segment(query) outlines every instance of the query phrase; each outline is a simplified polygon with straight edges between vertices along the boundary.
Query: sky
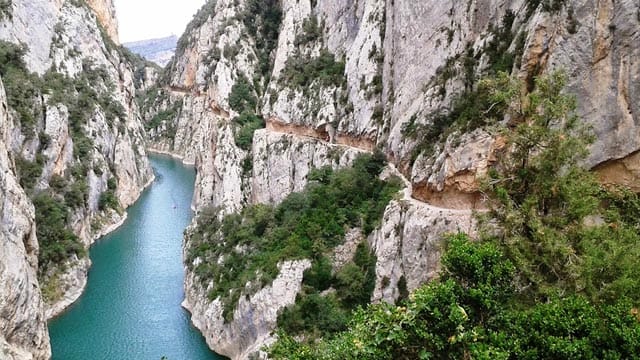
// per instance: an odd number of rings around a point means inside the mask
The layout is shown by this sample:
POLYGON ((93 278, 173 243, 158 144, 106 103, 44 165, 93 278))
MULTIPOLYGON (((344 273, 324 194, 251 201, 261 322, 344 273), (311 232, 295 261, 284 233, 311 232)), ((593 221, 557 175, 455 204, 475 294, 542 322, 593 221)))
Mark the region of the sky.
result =
POLYGON ((180 36, 188 23, 196 12, 205 2, 205 0, 115 0, 116 12, 119 23, 119 37, 121 43, 169 36, 173 34, 180 36))

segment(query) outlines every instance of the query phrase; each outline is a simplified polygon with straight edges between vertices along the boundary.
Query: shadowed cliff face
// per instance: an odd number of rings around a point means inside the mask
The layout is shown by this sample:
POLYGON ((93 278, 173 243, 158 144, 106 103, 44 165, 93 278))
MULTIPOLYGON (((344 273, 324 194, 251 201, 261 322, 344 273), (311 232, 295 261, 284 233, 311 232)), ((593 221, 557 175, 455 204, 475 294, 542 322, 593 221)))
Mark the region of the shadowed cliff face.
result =
MULTIPOLYGON (((471 209, 482 209, 478 180, 496 160, 496 153, 505 146, 504 140, 482 127, 461 122, 460 112, 478 97, 478 79, 503 71, 516 75, 532 86, 535 76, 563 68, 569 80, 567 91, 578 96, 578 114, 597 136, 585 165, 600 171, 605 182, 637 183, 637 152, 640 148, 638 118, 640 87, 638 61, 640 26, 637 2, 579 0, 550 10, 525 0, 473 0, 461 5, 454 1, 386 1, 378 0, 325 2, 285 0, 256 13, 254 1, 215 0, 206 4, 179 41, 176 56, 143 110, 153 149, 174 154, 198 167, 194 208, 214 206, 231 213, 253 203, 279 203, 287 194, 303 188, 310 168, 329 165, 335 168, 349 165, 354 153, 380 147, 407 180, 405 201, 390 203, 379 231, 368 239, 378 257, 375 300, 393 301, 399 294, 397 283, 403 277, 411 291, 437 271, 439 233, 472 228, 471 209), (266 37, 272 27, 278 32, 266 37), (265 121, 253 121, 253 114, 265 121)), ((197 289, 190 292, 187 301, 200 304, 194 314, 197 322, 208 324, 206 293, 197 289)), ((233 358, 259 347, 254 343, 227 353, 233 358)), ((239 339, 228 330, 229 336, 213 346, 217 350, 239 339)), ((219 338, 220 328, 207 326, 206 332, 219 338)), ((242 327, 244 316, 238 313, 239 322, 232 325, 242 327)))

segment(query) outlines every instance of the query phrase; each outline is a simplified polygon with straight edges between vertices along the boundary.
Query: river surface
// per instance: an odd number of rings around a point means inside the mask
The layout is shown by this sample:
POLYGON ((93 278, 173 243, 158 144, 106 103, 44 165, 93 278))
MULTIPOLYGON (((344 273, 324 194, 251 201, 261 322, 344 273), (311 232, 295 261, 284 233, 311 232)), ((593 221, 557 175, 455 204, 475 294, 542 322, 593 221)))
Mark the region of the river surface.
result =
POLYGON ((209 350, 202 335, 190 324, 189 315, 180 305, 183 298, 183 271, 181 246, 183 232, 193 216, 190 207, 194 187, 195 171, 168 157, 154 156, 150 159, 156 174, 156 180, 134 205, 128 209, 128 219, 119 229, 98 241, 91 249, 90 256, 93 263, 89 275, 87 288, 81 298, 69 310, 49 324, 53 355, 53 360, 148 360, 160 360, 164 355, 169 360, 200 360, 223 359, 209 350))

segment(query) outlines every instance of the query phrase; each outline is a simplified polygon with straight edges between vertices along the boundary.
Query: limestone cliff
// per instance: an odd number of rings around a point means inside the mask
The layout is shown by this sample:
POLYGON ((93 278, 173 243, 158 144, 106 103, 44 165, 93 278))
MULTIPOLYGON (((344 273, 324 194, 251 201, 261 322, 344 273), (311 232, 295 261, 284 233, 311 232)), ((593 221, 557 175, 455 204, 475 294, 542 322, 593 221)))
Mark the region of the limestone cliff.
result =
MULTIPOLYGON (((207 2, 179 41, 176 55, 144 110, 153 150, 171 153, 197 165, 198 173, 193 207, 217 206, 230 213, 254 202, 278 203, 286 194, 304 187, 309 166, 346 166, 352 152, 371 151, 378 146, 408 181, 403 199, 390 202, 380 228, 368 238, 378 257, 376 289, 372 300, 397 300, 401 281, 409 291, 430 278, 438 266, 440 234, 461 230, 473 232, 472 209, 483 209, 478 183, 505 142, 486 128, 472 128, 455 120, 465 100, 473 97, 480 77, 505 71, 526 79, 530 88, 536 75, 564 68, 569 78, 568 90, 580 98, 578 115, 593 128, 597 138, 585 165, 599 171, 604 182, 638 182, 638 103, 640 83, 637 79, 640 25, 637 19, 638 5, 635 1, 588 0, 548 2, 517 0, 428 1, 378 0, 323 2, 307 0, 271 2, 219 0, 207 2)), ((187 283, 187 303, 201 305, 192 307, 195 324, 214 324, 219 314, 206 305, 205 292, 192 289, 187 283)), ((235 338, 225 336, 229 343, 213 343, 213 349, 237 359, 258 346, 250 343, 241 349, 230 346, 235 338)), ((255 313, 250 320, 238 312, 232 326, 254 329, 255 313)), ((201 327, 209 338, 221 329, 208 325, 201 327)))
POLYGON ((196 276, 192 273, 188 274, 185 283, 186 298, 182 305, 194 315, 192 319, 193 323, 204 335, 209 346, 222 354, 227 354, 239 359, 249 358, 251 354, 259 352, 262 346, 273 341, 272 331, 277 325, 278 311, 284 307, 295 303, 296 296, 301 287, 303 272, 311 266, 309 260, 285 262, 279 266, 280 274, 271 284, 250 297, 240 299, 237 308, 234 312, 234 321, 226 324, 223 317, 223 306, 219 300, 211 302, 207 300, 206 289, 202 288, 196 276))
MULTIPOLYGON (((0 25, 1 50, 11 59, 3 64, 9 111, 15 122, 8 135, 5 143, 16 162, 17 174, 21 185, 36 205, 36 228, 39 234, 54 231, 67 242, 56 250, 40 252, 38 273, 47 305, 46 317, 54 316, 78 298, 85 285, 89 262, 86 251, 94 240, 124 220, 124 209, 133 203, 153 177, 144 148, 144 131, 135 99, 137 85, 144 84, 144 78, 134 71, 133 56, 115 45, 102 26, 117 40, 117 34, 108 29, 116 26, 112 2, 92 1, 93 11, 86 3, 78 1, 27 1, 13 0, 0 25), (49 213, 63 214, 54 220, 49 213)), ((49 240, 40 237, 39 242, 53 246, 49 240)))
POLYGON ((37 275, 39 245, 37 241, 33 206, 16 178, 14 165, 8 146, 13 124, 7 112, 6 98, 3 86, 0 82, 0 251, 0 331, 0 358, 10 360, 35 359, 49 359, 51 352, 45 315, 37 275))
POLYGON ((87 4, 92 8, 96 15, 100 24, 105 30, 111 39, 114 43, 119 44, 118 25, 118 21, 116 15, 115 8, 114 4, 112 0, 87 0, 87 4))

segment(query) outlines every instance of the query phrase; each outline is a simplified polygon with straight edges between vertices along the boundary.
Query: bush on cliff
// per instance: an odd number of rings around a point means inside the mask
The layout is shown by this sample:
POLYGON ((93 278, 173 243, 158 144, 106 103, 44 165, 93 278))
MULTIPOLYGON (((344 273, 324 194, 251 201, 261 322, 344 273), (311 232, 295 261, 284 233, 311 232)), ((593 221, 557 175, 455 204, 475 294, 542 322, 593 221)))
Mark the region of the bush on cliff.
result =
POLYGON ((77 237, 66 227, 69 219, 69 210, 65 203, 45 192, 35 195, 33 199, 35 209, 36 233, 40 245, 38 258, 39 266, 39 274, 46 274, 51 265, 61 264, 74 254, 81 258, 85 253, 84 248, 77 237))
POLYGON ((276 359, 516 359, 582 359, 605 358, 612 359, 635 358, 640 354, 640 319, 637 308, 629 301, 621 299, 607 305, 595 305, 578 294, 552 298, 545 302, 524 308, 516 300, 517 289, 513 285, 517 275, 516 267, 495 243, 471 243, 464 234, 450 237, 447 251, 443 257, 443 268, 440 279, 419 289, 402 305, 377 304, 356 311, 347 331, 339 333, 332 338, 309 344, 301 344, 287 334, 281 332, 279 341, 270 349, 270 357, 276 359))

